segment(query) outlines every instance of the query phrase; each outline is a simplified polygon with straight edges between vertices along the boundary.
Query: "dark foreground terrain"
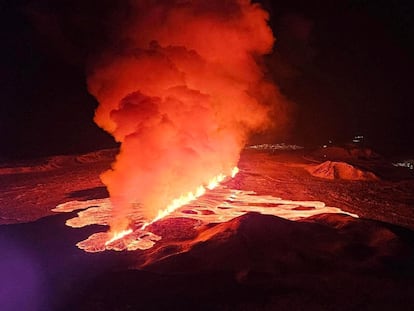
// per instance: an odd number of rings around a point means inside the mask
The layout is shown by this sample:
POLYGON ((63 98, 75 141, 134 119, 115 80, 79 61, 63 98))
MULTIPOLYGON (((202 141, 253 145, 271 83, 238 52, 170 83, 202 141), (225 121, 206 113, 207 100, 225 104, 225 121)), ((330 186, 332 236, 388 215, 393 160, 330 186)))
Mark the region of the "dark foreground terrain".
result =
POLYGON ((65 221, 77 213, 55 214, 49 211, 60 203, 72 200, 82 200, 105 197, 106 193, 97 175, 111 164, 114 152, 106 151, 80 156, 56 157, 23 163, 6 163, 0 169, 1 205, 0 248, 0 310, 412 310, 414 306, 414 213, 414 180, 411 172, 403 168, 394 168, 385 159, 365 157, 345 152, 324 150, 319 152, 289 151, 269 152, 245 151, 242 155, 239 175, 227 183, 233 188, 247 190, 293 200, 318 200, 346 211, 358 214, 360 219, 340 214, 321 214, 295 222, 273 216, 249 213, 225 223, 195 226, 195 220, 184 218, 166 219, 152 225, 151 231, 164 237, 154 247, 146 251, 86 253, 74 245, 97 231, 104 231, 105 227, 93 226, 77 229, 65 226, 65 221), (376 178, 361 178, 365 176, 342 164, 321 166, 318 171, 314 169, 327 159, 337 163, 346 163, 359 170, 373 173, 376 178))

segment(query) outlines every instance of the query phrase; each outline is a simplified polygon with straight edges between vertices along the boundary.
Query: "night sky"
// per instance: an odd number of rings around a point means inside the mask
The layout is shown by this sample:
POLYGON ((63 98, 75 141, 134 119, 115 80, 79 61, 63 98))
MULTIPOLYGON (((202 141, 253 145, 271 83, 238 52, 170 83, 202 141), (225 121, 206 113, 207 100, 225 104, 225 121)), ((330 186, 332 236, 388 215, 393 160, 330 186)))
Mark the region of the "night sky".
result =
MULTIPOLYGON (((277 39, 274 54, 267 56, 268 73, 295 107, 290 134, 286 137, 287 141, 306 145, 321 144, 332 138, 336 143, 350 141, 355 134, 365 135, 368 144, 383 153, 393 154, 414 152, 414 139, 410 136, 414 131, 412 96, 414 38, 414 5, 409 1, 352 0, 280 1, 262 0, 262 4, 271 14, 270 24, 277 39)), ((97 102, 86 90, 86 76, 89 60, 99 55, 100 51, 111 42, 116 28, 129 15, 127 1, 91 0, 64 0, 60 1, 34 0, 1 2, 1 34, 0 65, 1 71, 0 158, 33 157, 56 154, 85 152, 115 146, 113 139, 94 124, 92 118, 97 102)))

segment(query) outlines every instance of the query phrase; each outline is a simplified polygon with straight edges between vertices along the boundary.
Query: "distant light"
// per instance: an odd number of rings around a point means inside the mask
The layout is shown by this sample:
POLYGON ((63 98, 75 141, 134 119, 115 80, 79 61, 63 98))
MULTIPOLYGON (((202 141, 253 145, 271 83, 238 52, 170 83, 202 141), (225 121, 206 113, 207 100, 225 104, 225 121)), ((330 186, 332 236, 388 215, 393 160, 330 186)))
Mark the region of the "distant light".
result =
POLYGON ((364 136, 362 135, 355 135, 352 141, 355 143, 360 143, 364 140, 364 136))
POLYGON ((304 147, 296 145, 287 144, 283 143, 278 143, 280 144, 267 144, 251 145, 246 147, 246 149, 269 150, 299 150, 304 148, 304 147))
POLYGON ((414 169, 414 160, 412 159, 410 160, 406 160, 402 162, 392 163, 393 166, 398 167, 404 167, 409 169, 412 170, 414 169))

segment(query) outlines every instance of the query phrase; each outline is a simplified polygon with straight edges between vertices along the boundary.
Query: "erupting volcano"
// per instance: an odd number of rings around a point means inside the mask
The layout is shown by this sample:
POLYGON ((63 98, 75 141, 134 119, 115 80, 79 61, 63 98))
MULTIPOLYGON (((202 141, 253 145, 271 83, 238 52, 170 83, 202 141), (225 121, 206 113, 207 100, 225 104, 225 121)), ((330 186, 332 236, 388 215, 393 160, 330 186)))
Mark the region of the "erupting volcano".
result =
MULTIPOLYGON (((285 101, 274 84, 267 80, 261 62, 261 57, 271 51, 275 39, 267 23, 268 15, 259 5, 247 0, 228 1, 214 0, 210 1, 132 1, 131 17, 116 36, 116 41, 92 65, 88 79, 89 90, 99 102, 95 117, 96 123, 111 134, 121 144, 120 151, 111 169, 102 174, 101 179, 108 189, 113 214, 109 222, 113 236, 126 231, 132 224, 129 215, 138 209, 144 225, 155 221, 202 194, 205 188, 213 188, 227 176, 233 175, 241 150, 252 132, 261 131, 272 125, 269 117, 275 107, 285 106, 285 101)), ((272 121, 279 126, 283 124, 284 115, 272 116, 272 121)))
POLYGON ((64 311, 141 310, 308 310, 412 310, 414 305, 414 124, 410 112, 412 99, 413 42, 406 41, 411 18, 406 1, 361 1, 191 0, 22 0, 0 5, 2 38, 5 48, 0 49, 2 109, 0 115, 0 238, 0 310, 64 311))

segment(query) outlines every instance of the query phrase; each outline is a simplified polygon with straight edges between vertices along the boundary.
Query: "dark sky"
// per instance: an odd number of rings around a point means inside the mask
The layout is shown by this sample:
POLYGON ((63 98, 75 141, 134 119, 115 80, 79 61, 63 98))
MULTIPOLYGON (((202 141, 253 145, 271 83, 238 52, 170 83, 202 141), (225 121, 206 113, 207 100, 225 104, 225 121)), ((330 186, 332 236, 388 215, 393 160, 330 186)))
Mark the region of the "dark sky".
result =
MULTIPOLYGON (((364 134, 368 143, 384 153, 414 152, 412 94, 414 42, 414 6, 409 0, 360 0, 278 1, 262 0, 264 7, 269 10, 271 17, 270 23, 277 39, 274 53, 268 57, 269 75, 273 77, 283 92, 296 106, 294 125, 289 139, 300 144, 318 144, 327 140, 348 141, 356 134, 364 134)), ((0 158, 14 158, 89 151, 99 148, 114 146, 113 140, 92 122, 96 102, 86 89, 87 60, 97 55, 112 39, 114 21, 122 21, 128 14, 128 7, 120 0, 61 0, 16 0, 0 4, 1 41, 0 58, 1 78, 0 129, 1 133, 0 158)))

